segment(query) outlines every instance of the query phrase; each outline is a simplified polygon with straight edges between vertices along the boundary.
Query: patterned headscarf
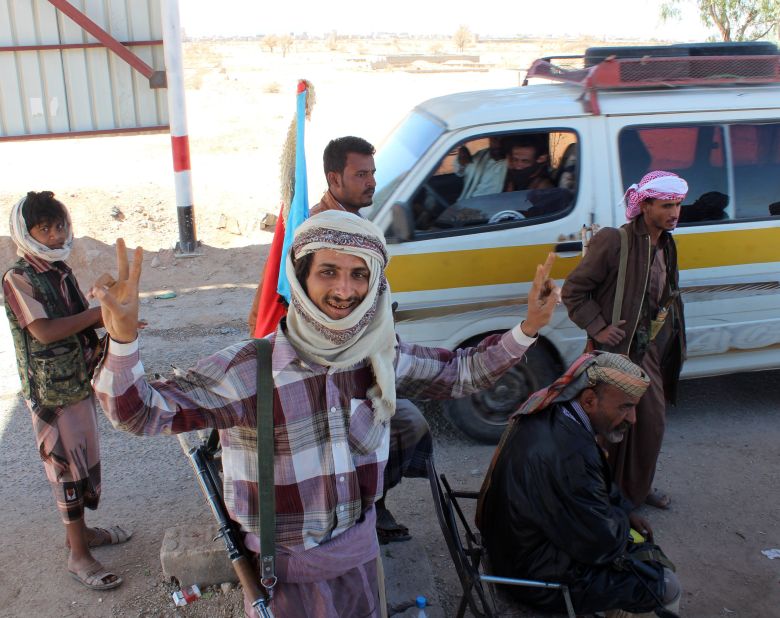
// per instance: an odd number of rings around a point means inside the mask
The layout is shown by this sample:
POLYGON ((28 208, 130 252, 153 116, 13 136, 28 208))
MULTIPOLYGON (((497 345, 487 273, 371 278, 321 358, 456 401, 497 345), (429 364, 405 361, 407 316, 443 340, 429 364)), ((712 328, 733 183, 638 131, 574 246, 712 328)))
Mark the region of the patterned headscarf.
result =
POLYGON ((385 277, 385 268, 389 260, 383 234, 372 222, 345 211, 328 210, 306 220, 296 230, 291 252, 286 258, 285 268, 291 289, 291 302, 287 314, 288 338, 303 355, 322 365, 342 368, 352 366, 368 358, 375 378, 375 384, 368 389, 368 397, 372 400, 377 422, 389 419, 395 413, 395 373, 394 366, 396 341, 390 298, 390 290, 385 277), (332 249, 362 258, 369 268, 369 290, 362 302, 346 317, 334 320, 321 311, 308 296, 296 278, 292 255, 297 259, 322 249, 332 249))
POLYGON ((11 209, 9 224, 11 238, 17 247, 17 254, 21 257, 29 255, 39 258, 51 263, 59 261, 66 261, 70 254, 73 242, 73 236, 71 220, 66 208, 65 213, 68 235, 61 249, 51 249, 34 239, 30 234, 27 228, 27 222, 24 217, 23 208, 28 196, 24 196, 11 209))
POLYGON ((641 397, 649 386, 650 380, 646 373, 626 356, 602 351, 595 351, 580 356, 567 370, 564 374, 551 385, 532 394, 513 416, 529 414, 544 409, 553 403, 571 400, 586 388, 594 386, 599 383, 605 383, 613 386, 632 396, 641 397))
POLYGON ((654 171, 645 175, 638 184, 632 184, 627 190, 621 203, 625 207, 627 220, 632 220, 641 214, 640 204, 647 199, 684 200, 688 190, 688 185, 686 181, 673 173, 664 171, 654 171))
POLYGON ((519 416, 539 412, 554 403, 569 401, 576 397, 581 391, 600 383, 610 384, 628 394, 639 397, 644 394, 650 382, 649 378, 643 370, 624 355, 600 351, 580 355, 566 372, 551 385, 532 394, 511 417, 491 460, 480 490, 475 519, 479 527, 484 519, 485 498, 491 486, 493 473, 499 457, 516 425, 519 416))

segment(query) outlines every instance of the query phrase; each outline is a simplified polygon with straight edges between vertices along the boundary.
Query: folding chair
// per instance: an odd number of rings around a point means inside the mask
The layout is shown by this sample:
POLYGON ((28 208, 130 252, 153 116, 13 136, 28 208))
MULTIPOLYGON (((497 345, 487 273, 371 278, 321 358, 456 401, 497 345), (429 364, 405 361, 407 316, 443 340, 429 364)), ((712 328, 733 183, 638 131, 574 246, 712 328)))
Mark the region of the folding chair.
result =
POLYGON ((456 616, 462 618, 468 607, 476 618, 495 618, 499 615, 494 596, 493 584, 513 585, 561 590, 569 618, 576 618, 571 601, 568 588, 565 584, 534 580, 509 578, 494 576, 486 572, 486 552, 477 533, 472 530, 457 500, 459 498, 477 500, 479 493, 470 491, 453 491, 444 474, 438 475, 432 457, 427 462, 428 473, 434 505, 439 523, 463 590, 456 616), (463 530, 462 538, 458 520, 463 530), (488 594, 483 583, 488 585, 488 594))

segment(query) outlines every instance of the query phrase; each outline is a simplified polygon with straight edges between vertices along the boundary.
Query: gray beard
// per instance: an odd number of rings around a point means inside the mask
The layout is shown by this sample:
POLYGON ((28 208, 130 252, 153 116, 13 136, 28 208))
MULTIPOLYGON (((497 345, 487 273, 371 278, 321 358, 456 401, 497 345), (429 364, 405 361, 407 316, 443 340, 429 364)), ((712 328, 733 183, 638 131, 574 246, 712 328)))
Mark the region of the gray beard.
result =
POLYGON ((625 435, 625 431, 618 430, 614 430, 604 435, 608 443, 615 444, 620 443, 624 439, 625 435))

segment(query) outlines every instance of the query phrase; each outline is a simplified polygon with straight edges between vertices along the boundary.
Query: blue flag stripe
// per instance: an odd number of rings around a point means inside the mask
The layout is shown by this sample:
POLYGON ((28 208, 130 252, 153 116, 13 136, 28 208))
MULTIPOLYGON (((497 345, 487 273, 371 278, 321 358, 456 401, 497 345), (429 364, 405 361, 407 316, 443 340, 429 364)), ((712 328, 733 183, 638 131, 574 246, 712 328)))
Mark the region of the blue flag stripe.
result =
POLYGON ((290 302, 290 286, 286 274, 285 265, 286 257, 292 245, 295 229, 309 216, 308 193, 304 140, 305 112, 307 89, 297 95, 296 149, 295 180, 293 197, 285 227, 285 238, 282 251, 277 290, 280 295, 290 302))

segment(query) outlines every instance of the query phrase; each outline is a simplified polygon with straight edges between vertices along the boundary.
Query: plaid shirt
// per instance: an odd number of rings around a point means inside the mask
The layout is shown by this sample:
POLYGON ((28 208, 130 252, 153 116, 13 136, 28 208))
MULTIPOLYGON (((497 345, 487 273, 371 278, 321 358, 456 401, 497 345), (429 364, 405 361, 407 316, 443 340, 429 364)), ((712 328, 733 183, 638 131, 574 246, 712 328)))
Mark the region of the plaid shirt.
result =
MULTIPOLYGON (((276 542, 292 550, 310 549, 348 530, 381 494, 389 441, 389 423, 374 423, 374 412, 365 394, 373 379, 367 362, 343 370, 305 362, 289 342, 281 326, 270 338, 273 342, 272 365, 274 396, 276 542)), ((240 342, 198 362, 193 368, 169 380, 146 382, 136 340, 125 345, 112 341, 94 380, 94 389, 104 410, 116 427, 138 435, 172 434, 210 427, 221 429, 226 507, 247 532, 257 534, 256 357, 254 342, 240 342)), ((533 341, 516 330, 486 338, 478 347, 456 351, 399 343, 395 361, 398 397, 424 399, 454 399, 490 387, 505 371, 518 362, 533 341)))

